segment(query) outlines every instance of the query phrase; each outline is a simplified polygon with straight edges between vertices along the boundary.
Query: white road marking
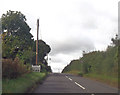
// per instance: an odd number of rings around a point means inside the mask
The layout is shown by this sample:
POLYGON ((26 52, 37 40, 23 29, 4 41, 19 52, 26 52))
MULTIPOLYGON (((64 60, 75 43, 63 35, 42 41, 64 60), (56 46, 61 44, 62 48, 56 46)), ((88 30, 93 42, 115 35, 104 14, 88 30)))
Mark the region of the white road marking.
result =
POLYGON ((76 82, 74 83, 83 89, 84 89, 86 88, 82 86, 76 82))
POLYGON ((67 76, 65 77, 72 81, 72 79, 67 76))
POLYGON ((72 81, 72 79, 70 78, 68 79, 72 81))
POLYGON ((68 76, 65 77, 68 78, 68 76))
MULTIPOLYGON (((86 88, 76 82, 74 83, 83 89, 84 89, 86 88)), ((64 76, 67 78, 72 81, 72 79, 67 76, 64 76)))

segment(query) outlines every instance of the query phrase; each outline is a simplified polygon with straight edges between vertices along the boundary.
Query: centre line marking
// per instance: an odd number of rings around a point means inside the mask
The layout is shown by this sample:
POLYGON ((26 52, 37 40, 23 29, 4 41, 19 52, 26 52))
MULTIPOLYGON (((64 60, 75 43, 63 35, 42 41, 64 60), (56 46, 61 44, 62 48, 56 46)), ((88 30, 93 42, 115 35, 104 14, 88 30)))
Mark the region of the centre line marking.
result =
POLYGON ((68 78, 68 76, 65 77, 68 78))
POLYGON ((72 79, 67 76, 65 77, 72 81, 72 79))
POLYGON ((74 83, 83 89, 84 89, 86 88, 82 86, 76 82, 74 83))
POLYGON ((68 79, 72 81, 72 79, 70 78, 68 79))

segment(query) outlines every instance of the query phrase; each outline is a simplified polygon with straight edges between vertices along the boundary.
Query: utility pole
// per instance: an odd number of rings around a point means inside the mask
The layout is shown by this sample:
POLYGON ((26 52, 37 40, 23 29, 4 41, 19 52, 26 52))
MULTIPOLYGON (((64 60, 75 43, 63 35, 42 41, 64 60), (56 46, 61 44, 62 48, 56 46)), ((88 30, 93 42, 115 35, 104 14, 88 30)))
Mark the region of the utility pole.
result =
POLYGON ((33 64, 32 67, 33 72, 40 72, 41 66, 39 65, 37 65, 38 63, 38 46, 39 34, 39 19, 37 19, 37 34, 36 47, 36 63, 35 67, 33 64))
POLYGON ((36 66, 38 63, 38 41, 39 29, 39 19, 37 19, 37 34, 36 47, 36 66))

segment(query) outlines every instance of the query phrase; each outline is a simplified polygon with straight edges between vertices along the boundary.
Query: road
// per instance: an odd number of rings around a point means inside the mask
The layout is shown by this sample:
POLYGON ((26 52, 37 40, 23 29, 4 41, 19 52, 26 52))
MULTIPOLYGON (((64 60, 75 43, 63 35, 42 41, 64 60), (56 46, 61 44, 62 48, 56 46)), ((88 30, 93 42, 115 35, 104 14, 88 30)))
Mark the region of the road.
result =
MULTIPOLYGON (((39 85, 37 89, 33 92, 35 93, 118 93, 118 92, 117 88, 111 87, 105 84, 95 81, 85 78, 81 77, 68 74, 64 74, 52 73, 54 74, 49 74, 48 76, 43 83, 44 84, 39 85)), ((115 94, 111 94, 113 95, 115 94)))

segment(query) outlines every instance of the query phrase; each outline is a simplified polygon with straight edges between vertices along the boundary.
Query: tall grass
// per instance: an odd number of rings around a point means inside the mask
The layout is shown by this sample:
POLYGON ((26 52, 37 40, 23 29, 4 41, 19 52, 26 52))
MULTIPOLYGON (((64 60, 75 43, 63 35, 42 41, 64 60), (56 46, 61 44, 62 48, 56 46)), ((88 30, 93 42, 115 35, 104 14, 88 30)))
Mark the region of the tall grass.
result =
POLYGON ((42 81, 46 75, 45 73, 35 72, 31 72, 33 73, 26 74, 21 77, 17 77, 19 78, 8 80, 10 79, 4 79, 2 83, 3 83, 2 86, 3 86, 2 90, 3 88, 3 93, 24 93, 30 88, 38 82, 42 81))
POLYGON ((102 82, 115 87, 118 87, 118 77, 109 76, 105 75, 100 75, 93 73, 88 73, 90 74, 85 74, 84 77, 88 78, 102 82))

